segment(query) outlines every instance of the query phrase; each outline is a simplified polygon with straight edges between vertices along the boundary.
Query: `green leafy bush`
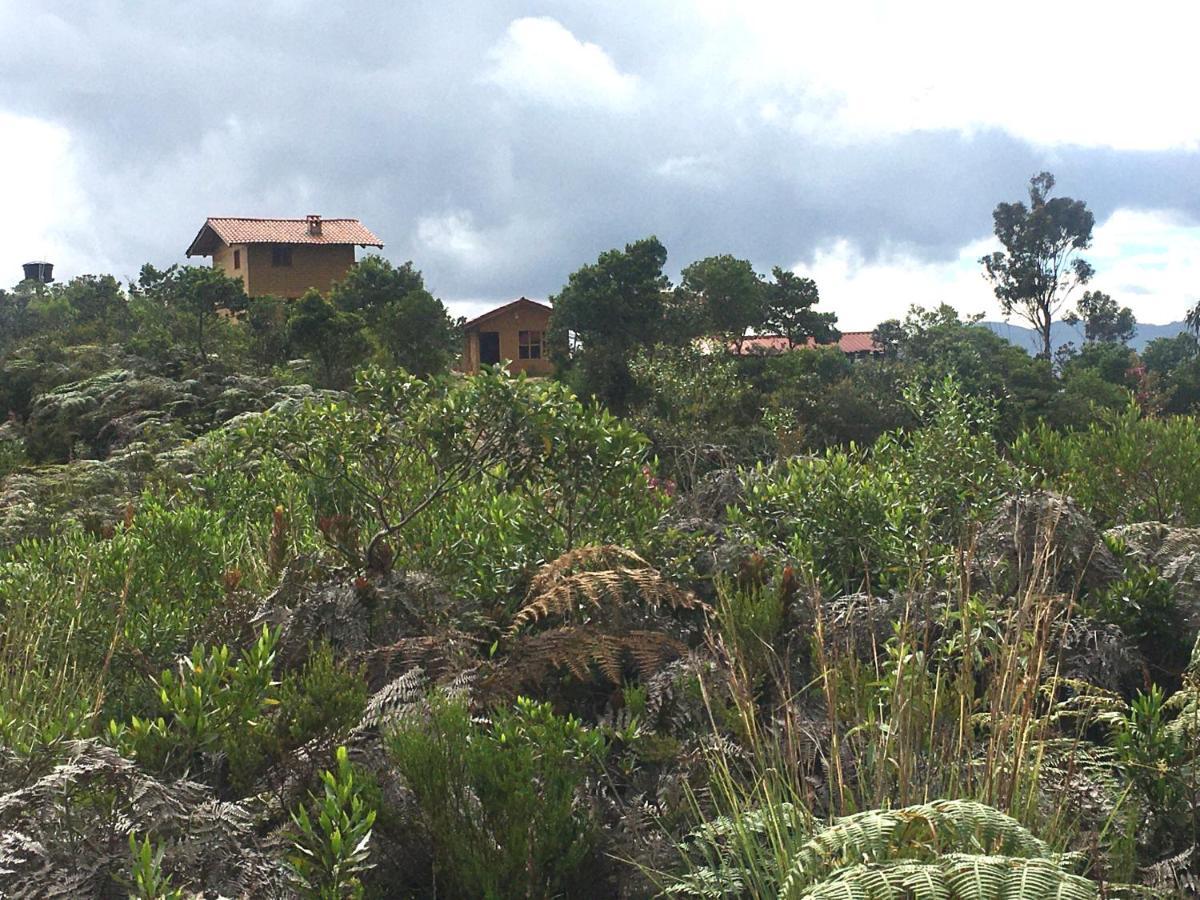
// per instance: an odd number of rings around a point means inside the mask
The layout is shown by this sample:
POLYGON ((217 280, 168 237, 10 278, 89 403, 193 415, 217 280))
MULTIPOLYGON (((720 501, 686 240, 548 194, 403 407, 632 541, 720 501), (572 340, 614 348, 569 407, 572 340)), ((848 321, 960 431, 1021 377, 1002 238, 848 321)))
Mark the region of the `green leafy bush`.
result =
POLYGON ((1060 432, 1043 423, 1020 435, 1011 448, 1015 462, 1058 490, 1071 495, 1103 526, 1144 521, 1156 521, 1188 525, 1200 525, 1200 422, 1189 416, 1158 418, 1147 416, 1132 402, 1118 413, 1102 413, 1082 431, 1060 432))
POLYGON ((1100 621, 1117 625, 1124 633, 1137 642, 1161 666, 1171 667, 1174 675, 1185 665, 1190 648, 1185 642, 1187 633, 1176 605, 1174 585, 1155 569, 1129 557, 1124 542, 1119 539, 1105 536, 1106 544, 1122 565, 1121 577, 1081 597, 1081 609, 1100 621))
POLYGON ((462 596, 504 598, 531 568, 578 544, 620 542, 636 546, 655 519, 661 504, 643 477, 644 438, 597 407, 583 405, 560 384, 494 373, 420 381, 398 372, 372 370, 361 375, 353 394, 346 399, 314 401, 295 411, 266 416, 249 424, 224 447, 259 460, 256 480, 234 479, 225 485, 267 523, 280 491, 307 493, 300 507, 310 509, 319 521, 348 523, 344 534, 324 530, 339 551, 360 565, 382 565, 387 552, 399 564, 440 574, 462 596))
POLYGON ((292 815, 295 834, 292 840, 293 853, 289 858, 289 863, 303 895, 314 900, 339 900, 362 897, 363 889, 359 875, 369 867, 369 843, 377 811, 368 807, 362 782, 356 776, 345 747, 338 747, 336 754, 337 770, 321 772, 322 796, 310 795, 311 815, 307 806, 302 805, 292 815))
POLYGON ((428 723, 417 718, 401 725, 388 741, 391 756, 417 799, 433 842, 439 881, 445 880, 459 896, 506 898, 568 895, 580 886, 581 867, 592 848, 592 824, 577 803, 578 789, 606 750, 602 734, 584 728, 576 718, 555 716, 549 705, 519 697, 515 709, 495 712, 489 724, 474 720, 463 702, 434 696, 428 723))
POLYGON ((335 734, 356 724, 360 719, 367 700, 367 686, 358 674, 337 663, 328 644, 323 643, 310 654, 302 669, 286 674, 282 679, 277 691, 278 703, 275 714, 276 730, 280 739, 290 746, 299 746, 315 736, 323 734, 335 734))
POLYGON ((906 538, 914 522, 900 483, 891 472, 872 466, 867 454, 852 445, 849 450, 829 450, 820 456, 792 458, 769 470, 761 467, 748 474, 744 507, 730 510, 730 520, 780 547, 830 593, 854 591, 865 584, 877 586, 903 581, 909 569, 910 553, 906 538))
POLYGON ((154 682, 158 692, 158 716, 154 718, 131 717, 128 723, 109 722, 109 739, 124 753, 153 769, 172 774, 189 774, 205 766, 204 755, 218 754, 229 762, 229 780, 237 787, 245 787, 256 775, 270 747, 271 726, 266 714, 278 701, 275 695, 277 686, 272 677, 279 632, 264 627, 258 640, 234 663, 228 645, 208 651, 198 644, 189 656, 180 661, 178 675, 167 670, 154 682))
POLYGON ((962 394, 953 381, 946 381, 927 392, 911 389, 908 400, 922 424, 911 432, 887 434, 871 449, 828 450, 819 455, 794 457, 769 469, 761 467, 747 475, 747 496, 743 507, 731 510, 731 521, 775 544, 803 566, 828 592, 897 588, 949 565, 952 549, 965 543, 969 524, 984 516, 1016 478, 1001 456, 990 430, 996 421, 990 407, 962 394))

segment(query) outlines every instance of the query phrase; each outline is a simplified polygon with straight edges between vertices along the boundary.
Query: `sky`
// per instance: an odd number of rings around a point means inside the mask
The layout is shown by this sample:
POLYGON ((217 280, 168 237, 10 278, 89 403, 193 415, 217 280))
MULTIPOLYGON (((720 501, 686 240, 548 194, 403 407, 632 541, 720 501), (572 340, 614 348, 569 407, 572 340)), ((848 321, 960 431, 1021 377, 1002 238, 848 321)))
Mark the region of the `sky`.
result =
POLYGON ((1085 200, 1096 215, 1093 287, 1110 293, 1146 323, 1176 321, 1200 299, 1200 131, 1194 51, 1200 5, 1189 2, 1030 2, 681 0, 364 2, 316 0, 77 0, 0 0, 0 285, 19 280, 21 262, 47 258, 61 277, 106 271, 127 280, 145 263, 176 263, 209 215, 358 217, 382 239, 386 258, 412 260, 455 313, 469 315, 521 295, 546 299, 600 252, 655 233, 669 250, 668 275, 709 254, 732 253, 767 273, 776 264, 813 277, 843 330, 866 329, 917 304, 949 303, 965 313, 1000 315, 977 258, 994 248, 991 213, 997 202, 1024 199, 1029 177, 1045 169, 1056 174, 1057 193, 1085 200))

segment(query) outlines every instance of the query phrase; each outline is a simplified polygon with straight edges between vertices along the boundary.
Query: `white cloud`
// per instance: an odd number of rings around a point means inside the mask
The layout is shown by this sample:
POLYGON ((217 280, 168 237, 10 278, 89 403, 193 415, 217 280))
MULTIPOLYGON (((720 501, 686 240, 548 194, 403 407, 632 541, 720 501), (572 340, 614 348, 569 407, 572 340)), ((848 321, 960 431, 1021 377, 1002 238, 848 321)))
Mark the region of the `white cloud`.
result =
POLYGON ((597 44, 581 41, 555 19, 547 17, 527 17, 511 21, 505 36, 488 53, 493 64, 487 79, 514 95, 560 107, 592 106, 618 110, 629 108, 637 98, 638 82, 634 76, 622 73, 607 53, 597 44))
POLYGON ((491 257, 485 236, 475 226, 470 211, 454 210, 441 214, 422 217, 417 224, 417 241, 431 253, 444 256, 465 267, 473 268, 485 266, 491 257))
POLYGON ((1131 306, 1139 320, 1161 323, 1181 320, 1200 298, 1200 225, 1189 223, 1173 212, 1122 209, 1117 211, 1096 229, 1093 246, 1087 256, 1099 272, 1089 286, 1109 293, 1123 305, 1131 306))
POLYGON ((937 264, 924 263, 902 248, 886 252, 877 260, 867 261, 849 240, 841 239, 817 252, 810 263, 798 263, 793 267, 796 271, 814 278, 820 290, 822 310, 837 312, 839 327, 845 330, 867 330, 888 318, 902 318, 912 304, 929 308, 945 302, 965 314, 985 312, 989 318, 999 318, 999 310, 976 260, 992 247, 989 241, 975 242, 963 248, 955 261, 937 264))
MULTIPOLYGON (((792 268, 815 279, 821 291, 821 307, 838 313, 840 327, 846 330, 865 330, 888 318, 902 318, 911 304, 930 307, 946 302, 964 315, 983 312, 990 321, 1004 318, 978 261, 982 255, 1000 247, 993 238, 982 238, 963 247, 953 261, 926 264, 901 248, 884 253, 868 262, 849 240, 842 239, 818 251, 811 262, 799 262, 792 268)), ((1188 224, 1175 213, 1163 211, 1140 211, 1121 209, 1095 228, 1093 246, 1084 255, 1098 272, 1087 287, 1110 293, 1119 303, 1130 307, 1139 321, 1160 324, 1179 320, 1200 298, 1200 225, 1188 224)), ((1010 321, 1023 324, 1016 316, 1010 321)))
POLYGON ((1002 6, 943 0, 903 3, 892 0, 850 0, 835 4, 796 3, 789 0, 707 0, 697 5, 706 22, 711 70, 723 72, 767 109, 787 110, 794 125, 804 133, 836 140, 940 128, 970 131, 994 126, 1036 143, 1098 145, 1127 149, 1155 149, 1200 146, 1200 118, 1184 113, 1194 105, 1194 36, 1200 28, 1200 5, 1148 0, 1133 15, 1128 5, 1094 0, 1012 0, 1002 6))
POLYGON ((97 254, 100 228, 88 228, 89 222, 95 225, 79 179, 68 132, 60 126, 36 119, 0 112, 0 186, 0 285, 14 284, 22 278, 21 263, 34 260, 47 260, 57 265, 57 272, 73 272, 81 261, 94 264, 103 260, 103 254, 97 254))
POLYGON ((654 167, 655 174, 666 179, 699 186, 707 185, 718 186, 723 182, 719 162, 711 156, 699 155, 670 156, 654 167))

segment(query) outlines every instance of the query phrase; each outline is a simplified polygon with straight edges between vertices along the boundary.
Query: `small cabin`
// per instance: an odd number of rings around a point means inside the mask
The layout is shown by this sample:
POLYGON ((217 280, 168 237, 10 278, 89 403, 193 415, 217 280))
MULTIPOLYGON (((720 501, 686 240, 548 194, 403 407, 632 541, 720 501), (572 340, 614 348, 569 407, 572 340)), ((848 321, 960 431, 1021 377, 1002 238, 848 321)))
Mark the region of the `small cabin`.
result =
POLYGON ((221 269, 227 276, 241 279, 247 294, 252 297, 271 295, 291 299, 298 298, 311 288, 326 294, 333 284, 343 278, 355 262, 355 246, 383 248, 379 239, 356 219, 323 219, 317 214, 297 219, 269 219, 226 217, 209 217, 187 250, 187 256, 211 256, 213 267, 221 269))
POLYGON ((546 343, 546 335, 552 310, 550 306, 523 297, 492 310, 466 323, 464 327, 464 347, 462 357, 457 368, 465 373, 475 373, 484 365, 492 365, 509 360, 509 370, 514 373, 524 372, 530 375, 549 375, 554 371, 546 343))

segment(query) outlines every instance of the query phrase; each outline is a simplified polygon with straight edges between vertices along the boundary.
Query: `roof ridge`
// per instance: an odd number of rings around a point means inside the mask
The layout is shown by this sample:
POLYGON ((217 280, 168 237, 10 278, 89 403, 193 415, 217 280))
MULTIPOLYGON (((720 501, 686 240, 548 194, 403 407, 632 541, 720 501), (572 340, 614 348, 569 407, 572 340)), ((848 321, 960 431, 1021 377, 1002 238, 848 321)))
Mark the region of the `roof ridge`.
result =
MULTIPOLYGON (((206 220, 225 220, 248 221, 271 222, 292 222, 307 223, 307 217, 264 217, 242 216, 208 216, 206 220)), ((349 221, 361 221, 354 217, 332 217, 320 216, 322 222, 349 221)))

